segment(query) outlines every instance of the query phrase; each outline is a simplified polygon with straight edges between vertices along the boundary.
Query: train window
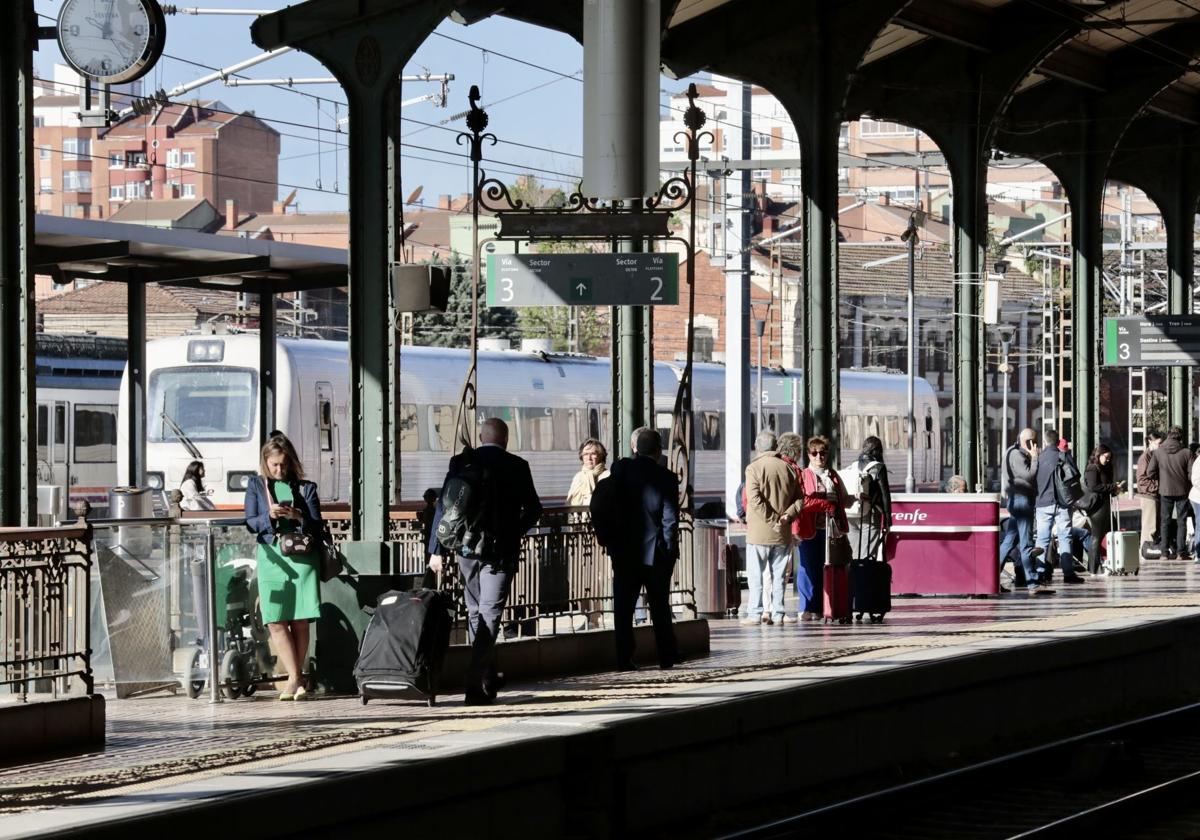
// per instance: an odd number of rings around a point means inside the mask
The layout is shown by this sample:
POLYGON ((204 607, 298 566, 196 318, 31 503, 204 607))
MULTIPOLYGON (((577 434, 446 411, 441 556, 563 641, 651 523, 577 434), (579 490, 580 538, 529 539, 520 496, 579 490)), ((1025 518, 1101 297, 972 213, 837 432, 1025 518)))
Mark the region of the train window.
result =
POLYGON ((882 441, 881 419, 876 415, 867 415, 864 419, 864 438, 870 436, 878 437, 882 441))
POLYGON ((48 463, 49 459, 49 407, 45 404, 37 404, 37 457, 39 461, 48 463))
POLYGON ((430 442, 432 451, 450 451, 454 450, 455 424, 455 408, 449 405, 429 406, 430 442))
POLYGON ((883 442, 888 449, 899 448, 902 444, 903 435, 902 430, 902 421, 900 417, 892 415, 886 418, 886 438, 883 442))
POLYGON ((519 423, 521 431, 521 446, 524 451, 550 451, 554 449, 553 421, 553 413, 551 408, 518 408, 519 423))
POLYGON ((716 411, 703 411, 700 416, 699 433, 701 450, 708 451, 713 451, 722 449, 723 425, 723 413, 716 411))
POLYGON ((591 408, 588 411, 588 430, 587 437, 602 440, 601 433, 599 409, 591 408))
POLYGON ((584 423, 584 410, 580 408, 571 408, 556 413, 556 415, 561 414, 565 421, 565 435, 561 436, 556 433, 556 440, 561 444, 559 448, 565 451, 577 451, 583 439, 582 434, 584 423))
POLYGON ((318 420, 320 449, 323 451, 332 451, 332 403, 327 399, 321 399, 319 402, 319 413, 318 420))
POLYGON ((63 403, 55 403, 53 438, 56 446, 60 446, 65 445, 66 441, 67 419, 67 406, 63 403))
POLYGON ((177 428, 193 441, 243 441, 251 439, 255 421, 257 388, 256 373, 249 369, 206 366, 190 366, 162 369, 152 372, 149 383, 149 440, 153 442, 168 442, 178 440, 177 428))
POLYGON ((401 451, 406 452, 418 451, 419 446, 419 438, 416 406, 412 404, 401 404, 399 416, 400 446, 401 451))
POLYGON ((73 412, 74 428, 74 460, 79 463, 108 463, 116 461, 117 434, 116 405, 76 405, 73 412))
POLYGON ((779 434, 794 432, 793 423, 793 416, 789 413, 780 413, 775 415, 776 419, 776 429, 779 434))
POLYGON ((864 439, 863 428, 863 418, 858 415, 842 415, 841 421, 842 449, 858 450, 862 448, 864 439))

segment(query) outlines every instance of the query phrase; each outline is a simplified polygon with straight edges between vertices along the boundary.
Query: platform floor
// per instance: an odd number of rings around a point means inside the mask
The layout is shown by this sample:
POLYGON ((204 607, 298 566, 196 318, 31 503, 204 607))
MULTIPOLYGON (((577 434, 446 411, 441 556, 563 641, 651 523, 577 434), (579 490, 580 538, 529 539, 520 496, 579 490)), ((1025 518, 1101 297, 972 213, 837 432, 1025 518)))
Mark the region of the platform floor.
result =
POLYGON ((711 621, 712 654, 667 672, 652 670, 573 677, 509 686, 495 707, 464 707, 461 694, 446 694, 432 710, 416 704, 374 702, 364 708, 357 698, 323 698, 301 703, 278 702, 274 691, 217 705, 177 695, 108 702, 105 751, 0 768, 0 838, 34 835, 175 807, 196 799, 235 794, 262 783, 286 784, 318 774, 355 772, 389 761, 435 758, 444 751, 459 753, 507 741, 568 734, 629 719, 706 703, 743 692, 771 691, 775 685, 819 682, 859 673, 993 650, 1019 648, 1069 635, 1091 634, 1200 613, 1200 565, 1159 561, 1145 564, 1139 577, 1091 577, 1085 585, 1058 586, 1056 595, 1034 596, 1019 592, 986 599, 898 598, 885 624, 741 626, 735 621, 711 621))

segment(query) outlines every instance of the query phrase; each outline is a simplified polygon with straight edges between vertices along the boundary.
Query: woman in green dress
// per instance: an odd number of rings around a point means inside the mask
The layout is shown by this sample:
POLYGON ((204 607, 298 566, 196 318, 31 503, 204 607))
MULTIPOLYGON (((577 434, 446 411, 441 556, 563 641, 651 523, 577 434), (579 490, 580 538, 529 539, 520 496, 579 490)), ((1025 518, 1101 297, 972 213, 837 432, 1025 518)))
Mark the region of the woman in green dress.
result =
POLYGON ((259 480, 251 481, 245 494, 246 527, 257 535, 257 579, 262 619, 269 629, 273 645, 288 676, 279 700, 301 700, 307 695, 301 677, 309 643, 309 622, 319 617, 320 604, 318 552, 286 556, 281 553, 277 544, 277 534, 300 531, 313 537, 318 545, 324 532, 316 483, 305 481, 303 468, 290 441, 284 435, 275 435, 261 449, 259 480))

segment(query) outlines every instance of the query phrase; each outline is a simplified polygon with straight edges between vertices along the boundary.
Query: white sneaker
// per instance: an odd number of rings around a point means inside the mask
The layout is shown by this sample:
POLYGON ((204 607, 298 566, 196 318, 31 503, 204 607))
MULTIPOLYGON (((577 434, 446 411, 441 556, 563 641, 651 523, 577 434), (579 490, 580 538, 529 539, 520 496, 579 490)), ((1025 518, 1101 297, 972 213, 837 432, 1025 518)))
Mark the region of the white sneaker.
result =
POLYGON ((758 626, 760 623, 760 619, 755 617, 748 617, 739 621, 739 624, 745 626, 758 626))
POLYGON ((797 624, 800 620, 798 616, 789 614, 783 614, 779 620, 778 623, 782 625, 790 625, 797 624))

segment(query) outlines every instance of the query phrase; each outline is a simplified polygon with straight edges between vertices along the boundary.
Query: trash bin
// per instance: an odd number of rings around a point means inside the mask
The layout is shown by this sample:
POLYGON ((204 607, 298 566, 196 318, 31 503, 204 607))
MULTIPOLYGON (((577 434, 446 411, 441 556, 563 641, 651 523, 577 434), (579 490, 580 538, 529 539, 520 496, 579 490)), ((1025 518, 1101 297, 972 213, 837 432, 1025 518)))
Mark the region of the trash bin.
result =
POLYGON ((726 520, 699 520, 695 523, 694 536, 694 572, 696 608, 699 616, 724 617, 726 606, 726 570, 725 566, 726 520))
MULTIPOLYGON (((114 487, 108 491, 109 519, 141 519, 153 516, 153 499, 149 488, 127 487, 114 487)), ((149 526, 122 526, 117 529, 117 544, 132 556, 141 559, 148 557, 152 549, 152 532, 149 526)))

